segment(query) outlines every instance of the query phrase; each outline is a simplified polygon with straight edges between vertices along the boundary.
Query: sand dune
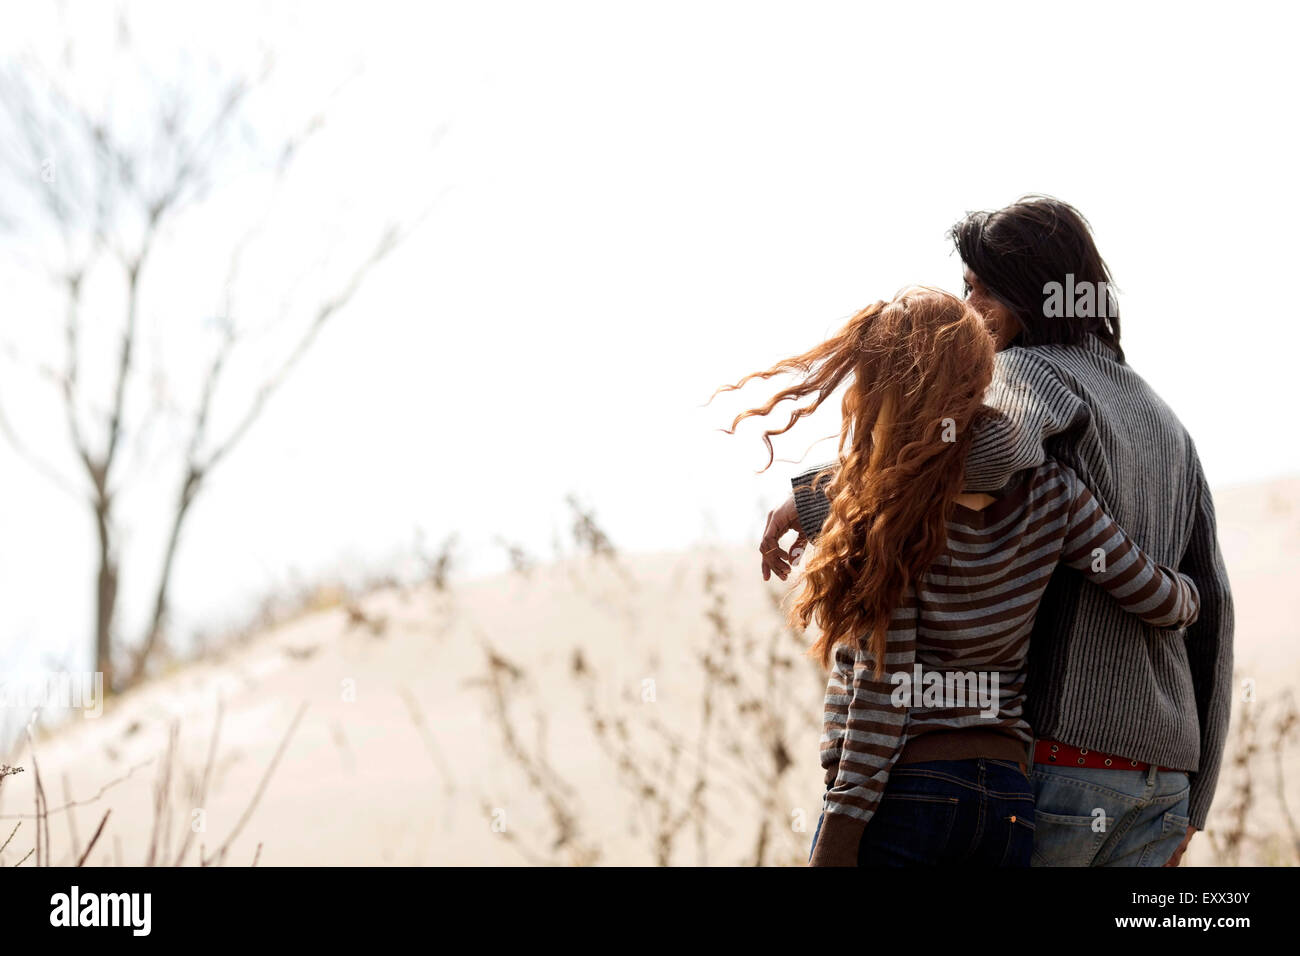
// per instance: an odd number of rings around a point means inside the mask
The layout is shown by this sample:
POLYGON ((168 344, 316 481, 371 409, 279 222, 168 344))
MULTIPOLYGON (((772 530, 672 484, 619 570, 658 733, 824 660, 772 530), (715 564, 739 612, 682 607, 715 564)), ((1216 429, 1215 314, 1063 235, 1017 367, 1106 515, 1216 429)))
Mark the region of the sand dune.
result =
MULTIPOLYGON (((117 700, 98 719, 73 718, 35 743, 47 804, 58 811, 49 817, 50 860, 70 863, 108 809, 112 815, 87 863, 139 865, 149 858, 172 863, 196 821, 185 863, 228 843, 225 864, 327 865, 331 864, 730 863, 799 864, 805 859, 822 792, 817 756, 822 679, 773 609, 786 584, 761 582, 751 548, 619 557, 581 556, 532 571, 479 580, 444 593, 430 587, 372 593, 352 611, 342 605, 275 628, 214 659, 190 664, 117 700), (206 763, 220 704, 222 717, 207 798, 197 807, 194 791, 206 763), (240 822, 283 742, 283 755, 249 816, 240 822), (178 728, 175 759, 166 777, 170 727, 178 728), (704 708, 705 670, 714 674, 712 702, 704 708), (160 818, 158 781, 170 779, 160 818)), ((1217 495, 1221 538, 1237 600, 1237 676, 1255 680, 1256 706, 1265 719, 1285 691, 1300 692, 1300 659, 1292 652, 1300 598, 1300 479, 1224 490, 1217 495)), ((1275 788, 1272 755, 1263 751, 1251 765, 1257 793, 1242 862, 1295 862, 1275 788)), ((0 843, 22 819, 2 861, 14 864, 33 848, 36 766, 25 744, 5 760, 25 769, 0 785, 0 843)), ((1209 828, 1224 849, 1239 770, 1228 763, 1209 828)), ((1290 806, 1300 813, 1300 755, 1293 744, 1284 752, 1290 806)), ((1208 834, 1194 840, 1188 864, 1221 861, 1208 834)))

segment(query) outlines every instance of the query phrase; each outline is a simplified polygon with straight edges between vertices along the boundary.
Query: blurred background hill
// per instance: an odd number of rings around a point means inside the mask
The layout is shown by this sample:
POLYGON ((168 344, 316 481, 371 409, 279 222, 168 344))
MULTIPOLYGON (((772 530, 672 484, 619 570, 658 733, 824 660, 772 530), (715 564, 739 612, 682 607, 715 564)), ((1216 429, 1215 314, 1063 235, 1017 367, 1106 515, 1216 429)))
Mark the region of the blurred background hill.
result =
MULTIPOLYGON (((803 863, 820 807, 821 773, 817 758, 824 678, 778 610, 788 584, 761 581, 754 549, 709 547, 678 553, 621 555, 590 514, 578 514, 559 554, 542 561, 517 552, 515 571, 449 586, 434 561, 425 577, 359 594, 322 586, 279 623, 248 634, 208 660, 179 667, 118 699, 98 718, 73 717, 59 729, 5 759, 26 769, 0 786, 0 831, 22 824, 0 861, 12 863, 31 851, 37 768, 49 809, 47 852, 54 863, 76 860, 107 810, 112 812, 87 864, 220 861, 232 865, 428 864, 793 865, 803 863)), ((1230 745, 1208 830, 1192 842, 1185 865, 1295 865, 1300 859, 1294 816, 1300 806, 1300 736, 1294 722, 1300 670, 1290 628, 1300 605, 1300 479, 1223 489, 1218 498, 1222 539, 1237 604, 1236 696, 1230 745)))

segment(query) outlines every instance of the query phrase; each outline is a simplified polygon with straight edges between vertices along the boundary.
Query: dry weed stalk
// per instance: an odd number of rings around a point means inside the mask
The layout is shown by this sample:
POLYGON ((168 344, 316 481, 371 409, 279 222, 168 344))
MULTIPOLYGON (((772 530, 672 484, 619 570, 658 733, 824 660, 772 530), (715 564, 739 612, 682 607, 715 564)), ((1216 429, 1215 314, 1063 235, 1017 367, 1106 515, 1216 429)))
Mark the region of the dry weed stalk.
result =
POLYGON ((102 834, 112 809, 106 810, 100 822, 85 849, 78 857, 76 865, 78 868, 83 867, 91 852, 97 843, 102 834))
MULTIPOLYGON (((790 806, 791 739, 794 731, 820 731, 818 702, 826 678, 805 653, 804 638, 788 626, 775 590, 766 592, 780 624, 757 636, 732 624, 723 574, 710 564, 703 578, 710 634, 695 656, 703 677, 694 739, 664 724, 636 693, 628 692, 614 706, 600 703, 601 680, 579 647, 573 649, 569 673, 581 692, 587 719, 598 747, 609 761, 620 785, 633 797, 630 811, 632 831, 646 835, 652 860, 663 867, 673 863, 683 834, 691 831, 696 865, 709 865, 711 840, 729 834, 738 817, 709 810, 709 802, 758 803, 758 821, 746 863, 801 862, 804 851, 797 837, 782 842, 779 835, 788 831, 785 807, 790 806)), ((560 780, 544 757, 527 750, 507 722, 505 687, 523 684, 523 670, 489 649, 489 685, 494 689, 494 721, 500 725, 510 757, 524 769, 531 787, 547 801, 561 844, 577 830, 566 802, 575 788, 560 780)), ((570 495, 566 500, 574 514, 573 537, 581 556, 613 566, 630 588, 636 584, 618 561, 617 550, 591 512, 570 495)), ((635 610, 625 601, 612 610, 629 616, 635 610)), ((520 847, 530 860, 551 860, 520 847)), ((587 594, 608 609, 609 598, 587 594)), ((581 575, 582 568, 569 566, 570 575, 581 575)), ((589 593, 584 580, 574 582, 589 593)))
POLYGON ((232 830, 211 856, 206 857, 200 847, 200 866, 223 865, 230 846, 242 831, 261 799, 300 722, 309 705, 305 700, 299 707, 278 746, 251 799, 232 830))
POLYGON ((1286 691, 1274 701, 1245 703, 1237 709, 1238 723, 1228 764, 1231 769, 1232 785, 1224 813, 1225 824, 1207 829, 1207 835, 1214 854, 1214 865, 1224 866, 1257 865, 1295 865, 1300 862, 1300 832, 1290 808, 1286 791, 1285 752, 1294 744, 1299 720, 1291 691, 1286 691), (1272 756, 1276 797, 1286 830, 1285 834, 1251 831, 1250 823, 1259 819, 1258 805, 1261 795, 1256 779, 1258 758, 1266 749, 1272 756), (1274 714, 1271 724, 1266 718, 1274 714))
POLYGON ((1290 808, 1286 791, 1286 782, 1284 769, 1285 751, 1296 743, 1297 732, 1300 728, 1300 719, 1292 693, 1288 690, 1281 698, 1280 712, 1276 718, 1273 728, 1274 737, 1272 746, 1275 768, 1276 792, 1290 840, 1292 863, 1300 863, 1300 831, 1290 808))
MULTIPOLYGON (((510 712, 509 700, 526 686, 524 670, 497 652, 481 633, 479 637, 488 665, 486 678, 475 682, 487 688, 489 700, 489 715, 500 731, 507 756, 522 769, 530 789, 541 795, 548 812, 553 835, 546 850, 531 848, 507 827, 500 834, 532 863, 544 865, 592 865, 599 859, 600 850, 583 837, 578 814, 570 808, 576 801, 575 789, 565 782, 551 764, 543 744, 531 752, 519 738, 515 730, 516 723, 510 712)), ((538 711, 534 716, 540 740, 544 740, 545 717, 538 711)), ((480 802, 490 820, 497 809, 485 798, 480 802)))
POLYGON ((499 536, 495 536, 493 541, 505 550, 510 564, 511 572, 525 578, 530 578, 536 567, 536 561, 521 545, 510 542, 499 536))

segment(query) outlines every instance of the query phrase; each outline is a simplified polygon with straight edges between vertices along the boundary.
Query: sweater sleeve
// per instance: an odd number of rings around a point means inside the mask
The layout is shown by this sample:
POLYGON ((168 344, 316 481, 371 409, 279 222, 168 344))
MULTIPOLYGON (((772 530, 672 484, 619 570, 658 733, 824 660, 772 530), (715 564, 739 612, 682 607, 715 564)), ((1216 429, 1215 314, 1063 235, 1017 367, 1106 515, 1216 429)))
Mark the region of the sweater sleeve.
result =
POLYGON ((965 490, 969 492, 990 492, 1002 489, 1016 472, 1040 466, 1047 460, 1044 444, 1047 439, 1080 428, 1088 422, 1091 413, 1081 397, 1068 387, 1050 363, 1032 349, 1013 347, 998 353, 995 359, 995 373, 984 403, 1001 414, 985 417, 976 429, 965 469, 965 490))
POLYGON ((1158 564, 1137 545, 1129 536, 1101 507, 1092 494, 1072 470, 1060 465, 1071 495, 1070 518, 1061 560, 1084 573, 1088 579, 1106 589, 1122 609, 1159 628, 1176 629, 1186 628, 1197 620, 1200 604, 1198 588, 1187 575, 1158 564))
POLYGON ((914 589, 910 587, 901 606, 894 610, 887 639, 885 665, 881 678, 874 677, 873 661, 860 644, 856 653, 845 723, 845 733, 837 772, 826 796, 825 814, 809 865, 813 866, 856 865, 861 838, 881 799, 891 771, 905 743, 908 705, 894 702, 895 683, 891 675, 902 672, 910 675, 915 660, 917 604, 914 589))
POLYGON ((830 511, 830 501, 826 494, 826 487, 840 466, 838 460, 820 465, 793 478, 792 483, 793 493, 801 529, 810 542, 816 539, 830 511))
POLYGON ((1233 665, 1234 607, 1226 570, 1218 543, 1214 505, 1198 459, 1195 463, 1198 487, 1198 498, 1190 542, 1179 568, 1199 583, 1202 612, 1185 636, 1201 736, 1198 770, 1190 777, 1190 823, 1198 829, 1204 829, 1216 787, 1228 730, 1231 701, 1233 665))
MULTIPOLYGON (((1081 397, 1069 388, 1052 366, 1030 348, 1009 348, 997 354, 993 379, 984 402, 1000 414, 984 416, 976 426, 965 470, 965 490, 969 492, 989 492, 1003 489, 1016 472, 1040 466, 1046 461, 1045 439, 1083 427, 1091 413, 1081 397)), ((810 542, 816 540, 831 508, 825 490, 839 465, 837 461, 820 465, 791 479, 800 526, 810 542)))

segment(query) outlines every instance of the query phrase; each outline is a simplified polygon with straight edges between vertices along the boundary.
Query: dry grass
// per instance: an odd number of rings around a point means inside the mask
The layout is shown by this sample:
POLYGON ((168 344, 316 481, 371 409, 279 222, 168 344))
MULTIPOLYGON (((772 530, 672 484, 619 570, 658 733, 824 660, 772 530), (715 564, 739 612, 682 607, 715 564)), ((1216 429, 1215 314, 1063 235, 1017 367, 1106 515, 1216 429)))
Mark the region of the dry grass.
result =
MULTIPOLYGON (((176 796, 178 771, 177 746, 180 728, 176 721, 170 726, 167 745, 159 760, 153 791, 153 826, 141 865, 147 866, 181 866, 191 862, 190 855, 196 836, 203 828, 193 824, 202 817, 217 752, 222 717, 219 706, 205 765, 198 776, 191 775, 179 801, 176 796), (176 820, 178 812, 189 810, 189 816, 176 820)), ((34 841, 30 850, 12 865, 22 865, 31 860, 34 866, 69 865, 84 866, 103 835, 112 810, 106 809, 84 850, 80 847, 70 810, 98 802, 111 788, 132 776, 143 764, 105 785, 91 798, 79 801, 69 799, 53 809, 47 799, 33 739, 28 738, 35 785, 35 809, 29 817, 23 814, 0 846, 0 865, 4 864, 4 853, 27 823, 34 841), (65 814, 70 826, 69 854, 66 859, 53 859, 50 832, 50 818, 65 814)), ((210 854, 201 843, 195 861, 201 866, 225 864, 230 846, 248 823, 307 707, 302 705, 284 735, 274 757, 231 831, 210 854)), ((8 776, 22 772, 25 768, 0 765, 0 788, 8 776)), ((115 860, 105 858, 105 865, 122 865, 120 846, 115 860)))
MULTIPOLYGON (((350 647, 382 651, 402 635, 388 614, 402 604, 373 602, 373 591, 395 592, 427 622, 426 635, 476 641, 479 651, 471 681, 491 735, 494 765, 515 783, 509 815, 482 782, 471 784, 439 738, 444 732, 403 677, 396 687, 407 719, 428 761, 443 809, 464 802, 477 809, 519 862, 534 865, 803 865, 813 824, 797 806, 808 791, 808 741, 820 735, 824 671, 804 653, 810 638, 790 629, 780 602, 784 588, 775 582, 762 590, 764 606, 741 606, 738 595, 760 593, 742 586, 734 566, 705 552, 685 560, 675 581, 684 607, 700 609, 696 631, 635 653, 622 637, 659 626, 652 610, 634 600, 646 585, 589 509, 570 497, 571 526, 552 570, 519 547, 503 541, 515 581, 536 589, 544 574, 556 573, 611 621, 604 657, 577 643, 552 647, 563 663, 550 670, 506 647, 526 647, 464 616, 450 579, 456 565, 454 536, 421 557, 415 579, 376 574, 359 587, 323 582, 263 606, 262 614, 221 645, 229 648, 270 627, 323 611, 335 615, 350 647), (671 674, 675 706, 656 706, 661 687, 639 675, 671 674), (586 784, 595 774, 619 800, 592 807, 586 784), (578 709, 559 743, 551 739, 561 700, 578 709)), ((191 768, 182 759, 180 722, 169 724, 158 754, 125 770, 88 797, 74 799, 65 773, 60 804, 51 801, 33 737, 21 766, 0 765, 0 798, 7 779, 22 772, 33 786, 33 801, 0 832, 0 864, 36 866, 134 863, 157 866, 228 865, 235 840, 247 831, 304 714, 302 706, 282 731, 278 747, 217 841, 208 843, 194 822, 220 780, 223 709, 218 705, 202 760, 191 768), (112 799, 118 785, 148 767, 153 770, 148 841, 134 846, 113 831, 123 806, 112 799), (92 807, 94 828, 84 842, 71 809, 92 807)), ((1200 843, 1209 847, 1206 862, 1223 866, 1300 864, 1300 827, 1288 799, 1287 763, 1300 739, 1300 714, 1289 691, 1263 702, 1237 703, 1215 813, 1200 843)), ((281 650, 295 668, 318 665, 329 646, 312 630, 281 650)), ((274 834, 255 844, 243 843, 235 862, 256 866, 274 834)), ((332 738, 347 763, 356 759, 336 718, 332 738)))
MULTIPOLYGON (((628 831, 638 836, 648 862, 661 866, 686 863, 743 865, 800 864, 806 859, 807 829, 790 793, 791 731, 797 727, 819 729, 824 673, 804 653, 804 638, 786 625, 776 589, 769 589, 771 621, 759 631, 740 625, 728 605, 728 583, 721 568, 706 563, 700 582, 709 627, 704 642, 690 650, 700 689, 693 732, 669 726, 648 704, 653 703, 654 683, 624 686, 597 671, 579 646, 571 650, 568 677, 580 692, 592 740, 625 794, 628 831), (748 828, 748 850, 740 857, 716 859, 715 845, 741 827, 748 828)), ((549 832, 531 849, 516 834, 509 837, 529 863, 594 863, 601 855, 594 837, 583 832, 578 785, 561 777, 544 751, 546 703, 538 686, 531 684, 521 663, 504 658, 484 639, 487 674, 479 682, 490 691, 488 709, 506 754, 550 810, 549 832), (524 696, 532 703, 537 742, 531 745, 518 732, 519 719, 510 706, 524 696)), ((613 544, 592 513, 570 497, 577 560, 568 565, 571 577, 580 581, 592 563, 603 562, 634 585, 613 544)), ((591 599, 608 606, 610 596, 592 593, 591 599)), ((659 669, 653 658, 644 664, 647 674, 659 669)))
POLYGON ((1222 773, 1229 783, 1216 794, 1223 824, 1207 828, 1206 835, 1213 850, 1212 865, 1233 867, 1245 865, 1288 866, 1300 865, 1300 834, 1288 801, 1286 785, 1286 754, 1297 742, 1298 717, 1294 697, 1290 691, 1286 691, 1271 701, 1237 701, 1235 730, 1229 743, 1222 773), (1266 801, 1275 801, 1285 828, 1282 832, 1258 825, 1266 801), (1271 771, 1273 787, 1265 789, 1271 771))

